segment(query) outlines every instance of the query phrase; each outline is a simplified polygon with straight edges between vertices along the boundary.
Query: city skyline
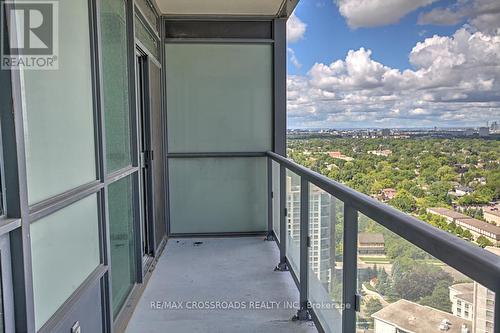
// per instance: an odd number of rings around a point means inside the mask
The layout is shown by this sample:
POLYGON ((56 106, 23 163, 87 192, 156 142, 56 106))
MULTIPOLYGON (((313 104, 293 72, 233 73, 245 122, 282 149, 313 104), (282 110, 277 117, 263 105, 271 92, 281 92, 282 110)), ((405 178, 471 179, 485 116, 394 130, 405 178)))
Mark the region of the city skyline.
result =
POLYGON ((490 0, 446 1, 421 1, 393 0, 388 7, 384 1, 346 0, 332 1, 318 0, 300 2, 288 23, 288 122, 290 128, 428 127, 474 127, 485 126, 487 120, 498 119, 500 111, 500 3, 490 0))

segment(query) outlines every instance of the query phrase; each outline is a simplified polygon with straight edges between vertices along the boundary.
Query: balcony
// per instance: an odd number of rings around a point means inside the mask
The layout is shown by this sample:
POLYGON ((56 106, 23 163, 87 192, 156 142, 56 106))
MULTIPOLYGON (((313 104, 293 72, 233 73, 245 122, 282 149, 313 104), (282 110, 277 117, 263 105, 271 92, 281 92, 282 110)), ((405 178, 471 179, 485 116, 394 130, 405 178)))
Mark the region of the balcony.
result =
POLYGON ((273 272, 274 267, 279 260, 279 251, 273 242, 267 242, 261 237, 229 238, 170 238, 163 255, 160 259, 129 322, 126 332, 227 332, 317 332, 313 322, 295 321, 290 320, 298 304, 298 291, 291 276, 284 272, 273 272))
MULTIPOLYGON (((498 304, 498 290, 500 278, 500 258, 494 249, 490 252, 473 245, 299 165, 277 154, 268 152, 268 205, 269 227, 266 237, 185 238, 170 238, 163 254, 150 277, 142 295, 135 300, 136 305, 125 332, 162 331, 191 332, 195 331, 240 332, 270 331, 275 332, 379 332, 386 326, 414 332, 480 332, 478 320, 457 313, 454 302, 453 314, 416 303, 416 295, 404 290, 395 296, 370 286, 372 277, 365 274, 378 274, 378 280, 382 280, 382 268, 390 273, 399 263, 384 264, 382 253, 385 242, 397 241, 404 245, 407 251, 414 251, 414 264, 422 268, 419 274, 431 284, 436 273, 454 280, 452 300, 467 292, 471 292, 471 307, 481 307, 481 300, 490 307, 488 319, 480 319, 492 326, 495 321, 492 305, 498 304), (370 237, 376 244, 377 255, 358 252, 358 235, 363 235, 363 244, 370 244, 370 237), (381 308, 371 313, 367 305, 372 299, 381 302, 381 308), (381 271, 371 271, 371 260, 378 261, 381 271)), ((411 266, 399 265, 402 275, 413 273, 411 266)), ((480 316, 482 312, 477 310, 475 315, 480 316)))
MULTIPOLYGON (((287 97, 287 22, 298 0, 219 1, 137 0, 73 0, 47 3, 48 17, 60 19, 49 29, 58 40, 55 57, 58 67, 33 70, 22 66, 0 70, 0 139, 0 331, 25 333, 66 332, 295 332, 370 333, 401 332, 500 333, 500 261, 497 248, 482 249, 286 159, 287 97)), ((8 56, 17 57, 25 38, 24 15, 40 8, 37 1, 32 9, 26 1, 1 1, 4 10, 17 9, 2 22, 2 42, 8 56)))

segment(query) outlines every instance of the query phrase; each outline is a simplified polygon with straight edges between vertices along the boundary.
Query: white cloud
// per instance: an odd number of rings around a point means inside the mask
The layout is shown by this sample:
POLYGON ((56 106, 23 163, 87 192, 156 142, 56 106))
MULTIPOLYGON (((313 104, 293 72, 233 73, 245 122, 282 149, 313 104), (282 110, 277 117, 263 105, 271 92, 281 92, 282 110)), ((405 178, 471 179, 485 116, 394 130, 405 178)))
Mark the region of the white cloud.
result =
POLYGON ((337 0, 337 4, 340 12, 347 20, 348 25, 353 28, 381 26, 389 24, 397 23, 401 18, 419 8, 428 5, 438 0, 337 0))
POLYGON ((447 7, 439 7, 425 13, 420 14, 418 20, 418 24, 424 25, 428 24, 435 25, 454 25, 466 21, 474 28, 480 31, 491 33, 496 33, 500 27, 500 1, 496 0, 457 0, 457 2, 447 7))
POLYGON ((299 69, 303 66, 302 65, 299 61, 296 55, 294 50, 291 48, 287 48, 287 51, 290 55, 290 60, 293 65, 298 69, 299 69))
POLYGON ((292 15, 288 18, 287 23, 287 41, 290 43, 296 42, 302 39, 303 39, 307 26, 307 24, 306 24, 299 19, 293 12, 292 15))
POLYGON ((288 76, 288 104, 290 125, 315 127, 322 126, 344 127, 367 126, 403 126, 476 125, 500 118, 500 34, 490 34, 461 28, 451 37, 434 36, 416 44, 409 55, 409 59, 414 68, 402 71, 385 65, 372 59, 372 52, 366 49, 350 50, 343 60, 336 60, 329 64, 315 63, 305 76, 288 76))

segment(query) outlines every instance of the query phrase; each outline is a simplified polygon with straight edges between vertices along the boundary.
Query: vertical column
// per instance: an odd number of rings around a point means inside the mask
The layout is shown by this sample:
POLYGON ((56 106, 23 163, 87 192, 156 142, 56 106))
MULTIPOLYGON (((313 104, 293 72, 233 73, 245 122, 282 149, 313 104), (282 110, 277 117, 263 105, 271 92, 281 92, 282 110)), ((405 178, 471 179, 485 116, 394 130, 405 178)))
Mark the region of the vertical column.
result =
POLYGON ((271 158, 267 157, 267 194, 268 198, 267 203, 267 220, 268 218, 267 225, 267 231, 266 240, 268 241, 272 241, 274 240, 273 233, 273 191, 272 184, 273 180, 272 175, 272 162, 271 158))
MULTIPOLYGON (((1 94, 2 100, 0 110, 2 118, 2 137, 4 160, 6 198, 6 209, 8 218, 21 218, 21 227, 14 230, 10 233, 10 239, 14 300, 15 332, 35 332, 34 305, 31 252, 29 208, 27 190, 27 180, 23 112, 22 108, 23 102, 23 93, 21 87, 21 78, 22 72, 18 70, 1 70, 0 77, 3 89, 1 94)), ((0 23, 4 25, 2 40, 4 49, 10 51, 10 45, 17 42, 8 38, 17 38, 16 21, 5 20, 0 23)))
POLYGON ((273 21, 274 54, 274 127, 274 152, 285 157, 286 153, 286 96, 286 19, 279 18, 273 21))
POLYGON ((108 196, 106 182, 107 163, 106 154, 105 122, 103 96, 104 96, 102 71, 103 72, 102 54, 101 27, 101 9, 99 6, 100 2, 94 1, 90 1, 92 17, 91 27, 92 31, 91 47, 93 51, 92 56, 93 75, 94 85, 94 109, 95 125, 97 173, 99 181, 105 184, 98 197, 99 203, 100 225, 101 234, 100 239, 100 245, 101 263, 108 268, 100 282, 101 292, 101 302, 103 310, 103 327, 106 332, 113 332, 113 319, 111 285, 111 266, 110 253, 111 249, 110 238, 110 232, 108 208, 108 196))
POLYGON ((280 255, 280 261, 274 270, 281 271, 288 271, 288 268, 286 258, 286 250, 287 228, 287 220, 286 195, 287 197, 286 188, 286 170, 284 166, 280 165, 280 201, 280 241, 279 245, 280 255))
POLYGON ((337 199, 332 195, 330 195, 330 264, 331 274, 329 290, 333 290, 335 282, 335 278, 336 256, 336 228, 337 222, 336 209, 337 199))
POLYGON ((356 306, 357 274, 357 245, 358 223, 358 213, 349 203, 344 203, 344 241, 343 264, 343 301, 345 306, 342 317, 342 327, 344 333, 355 332, 356 320, 356 306))
POLYGON ((299 285, 300 299, 300 309, 298 310, 296 318, 299 320, 310 320, 310 315, 308 309, 308 288, 309 244, 309 182, 303 177, 301 177, 300 202, 300 281, 299 285))

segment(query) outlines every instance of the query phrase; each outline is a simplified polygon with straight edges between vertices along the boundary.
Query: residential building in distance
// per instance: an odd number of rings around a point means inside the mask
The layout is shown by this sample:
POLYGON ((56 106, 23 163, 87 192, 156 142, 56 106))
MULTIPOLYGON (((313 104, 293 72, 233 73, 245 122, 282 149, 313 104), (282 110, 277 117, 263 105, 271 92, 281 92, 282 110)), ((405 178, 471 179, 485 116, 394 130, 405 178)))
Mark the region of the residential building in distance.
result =
POLYGON ((346 161, 350 161, 355 160, 351 157, 347 156, 343 154, 339 151, 332 151, 327 153, 330 157, 338 159, 341 159, 346 161))
POLYGON ((490 128, 488 127, 480 127, 479 130, 479 136, 481 137, 485 137, 489 136, 490 132, 490 128))
MULTIPOLYGON (((495 298, 495 294, 487 288, 476 282, 474 282, 473 299, 473 306, 474 310, 472 332, 477 333, 494 333, 494 320, 495 298)), ((487 250, 500 256, 500 248, 492 247, 486 247, 486 251, 487 250)))
POLYGON ((469 194, 473 192, 474 191, 471 187, 460 185, 459 185, 454 188, 454 191, 447 192, 451 195, 458 196, 456 197, 461 197, 469 194))
MULTIPOLYGON (((316 187, 311 187, 309 194, 309 229, 311 244, 309 254, 309 265, 320 282, 326 286, 330 285, 332 270, 332 266, 331 259, 333 255, 330 251, 334 250, 331 246, 332 204, 330 195, 324 191, 316 187)), ((299 242, 300 236, 300 186, 295 183, 295 179, 291 177, 287 177, 287 183, 288 209, 288 218, 289 234, 292 240, 299 242)))
POLYGON ((378 156, 382 156, 386 157, 392 154, 392 150, 386 149, 382 150, 374 150, 368 151, 368 154, 372 154, 378 156))
POLYGON ((412 302, 407 300, 401 299, 385 307, 372 315, 374 319, 374 333, 401 333, 405 332, 420 333, 444 332, 451 333, 472 333, 472 322, 463 318, 458 317, 446 312, 412 302))
POLYGON ((385 242, 383 234, 379 233, 369 233, 365 232, 363 233, 359 233, 358 238, 358 252, 359 256, 385 256, 385 242))
POLYGON ((380 199, 383 201, 387 201, 391 200, 395 197, 397 193, 396 189, 392 188, 384 188, 386 189, 382 189, 380 195, 380 199))
POLYGON ((474 301, 474 282, 469 282, 467 283, 461 283, 455 284, 449 287, 450 300, 452 304, 452 311, 453 315, 469 320, 473 320, 474 309, 473 305, 474 301))
MULTIPOLYGON (((450 300, 452 303, 452 311, 453 315, 472 321, 472 332, 477 333, 492 333, 494 325, 494 308, 495 302, 494 297, 494 293, 476 282, 469 282, 456 284, 449 287, 450 293, 450 300)), ((500 248, 490 247, 486 247, 487 250, 500 256, 500 248)))
POLYGON ((490 223, 494 223, 498 226, 500 226, 500 205, 490 207, 490 206, 483 207, 483 216, 486 221, 490 223))
POLYGON ((389 137, 391 133, 391 130, 387 128, 383 129, 382 128, 381 133, 380 131, 382 137, 389 137))
POLYGON ((494 225, 490 223, 476 219, 458 212, 452 210, 447 208, 441 208, 428 208, 427 211, 429 213, 435 214, 445 218, 448 223, 454 223, 462 228, 470 231, 474 237, 475 241, 479 236, 483 236, 490 240, 496 246, 500 245, 500 226, 494 225))

